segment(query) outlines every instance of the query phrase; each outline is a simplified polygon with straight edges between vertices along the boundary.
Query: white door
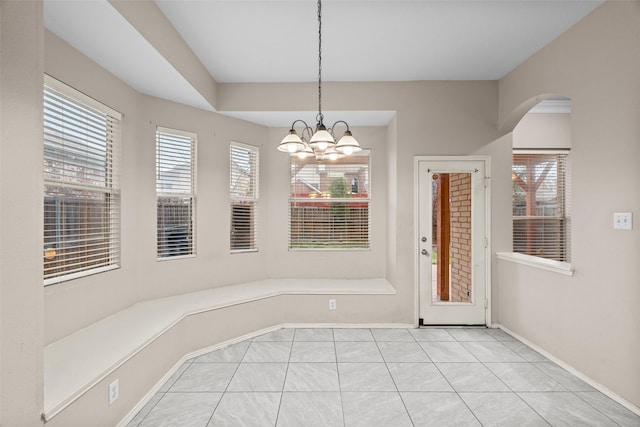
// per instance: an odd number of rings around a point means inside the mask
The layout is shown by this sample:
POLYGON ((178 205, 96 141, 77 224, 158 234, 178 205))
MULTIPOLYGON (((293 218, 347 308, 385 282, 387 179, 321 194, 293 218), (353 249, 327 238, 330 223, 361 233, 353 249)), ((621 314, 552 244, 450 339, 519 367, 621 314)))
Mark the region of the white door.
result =
POLYGON ((486 160, 434 159, 417 160, 418 182, 418 243, 419 316, 424 325, 486 325, 487 298, 486 289, 487 273, 486 204, 486 160))

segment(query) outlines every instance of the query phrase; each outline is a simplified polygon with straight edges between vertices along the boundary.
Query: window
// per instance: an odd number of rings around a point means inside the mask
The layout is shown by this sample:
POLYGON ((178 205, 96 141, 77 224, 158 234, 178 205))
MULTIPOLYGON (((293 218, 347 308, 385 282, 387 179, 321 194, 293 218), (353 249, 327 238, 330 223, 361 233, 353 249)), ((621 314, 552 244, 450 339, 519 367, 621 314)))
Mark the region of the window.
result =
POLYGON ((45 285, 59 282, 119 267, 120 257, 120 198, 118 182, 118 156, 121 114, 52 78, 45 75, 44 96, 44 248, 43 258, 45 285))
POLYGON ((257 250, 256 214, 258 198, 258 175, 259 156, 258 147, 232 142, 230 146, 230 206, 231 210, 230 239, 230 248, 232 252, 257 250))
POLYGON ((158 127, 156 131, 156 183, 157 205, 157 259, 165 259, 171 257, 195 255, 194 232, 196 134, 158 127))
POLYGON ((366 249, 370 248, 369 233, 369 209, 370 197, 369 160, 370 156, 367 149, 345 158, 319 163, 313 158, 302 159, 291 155, 291 174, 289 208, 289 249, 297 250, 310 249, 366 249))
POLYGON ((563 262, 570 262, 570 218, 568 214, 567 179, 567 152, 532 152, 516 151, 513 155, 512 175, 513 185, 513 250, 520 253, 563 262))

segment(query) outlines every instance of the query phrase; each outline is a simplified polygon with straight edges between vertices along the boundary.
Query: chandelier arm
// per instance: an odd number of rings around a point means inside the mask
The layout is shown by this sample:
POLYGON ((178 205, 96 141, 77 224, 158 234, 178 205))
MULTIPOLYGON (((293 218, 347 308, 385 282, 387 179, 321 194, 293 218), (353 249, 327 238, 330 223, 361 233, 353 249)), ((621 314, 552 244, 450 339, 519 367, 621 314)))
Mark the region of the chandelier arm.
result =
POLYGON ((298 119, 294 121, 291 126, 291 129, 294 129, 295 125, 299 122, 303 123, 305 127, 306 128, 310 128, 310 127, 305 121, 301 119, 298 119))
POLYGON ((305 123, 306 126, 305 127, 301 133, 301 139, 302 139, 304 143, 308 145, 308 143, 310 140, 313 134, 313 129, 305 123), (305 132, 307 136, 306 137, 305 139, 305 132))
POLYGON ((350 131, 350 129, 349 125, 346 121, 342 120, 338 120, 329 128, 332 135, 333 135, 333 133, 334 129, 337 124, 341 123, 345 125, 347 129, 345 130, 350 131))
POLYGON ((296 124, 301 123, 305 126, 303 128, 300 133, 300 137, 303 142, 303 143, 307 144, 313 134, 313 130, 305 121, 301 119, 298 119, 293 122, 291 126, 291 130, 295 130, 295 128, 296 124), (306 138, 305 136, 306 133, 306 138))

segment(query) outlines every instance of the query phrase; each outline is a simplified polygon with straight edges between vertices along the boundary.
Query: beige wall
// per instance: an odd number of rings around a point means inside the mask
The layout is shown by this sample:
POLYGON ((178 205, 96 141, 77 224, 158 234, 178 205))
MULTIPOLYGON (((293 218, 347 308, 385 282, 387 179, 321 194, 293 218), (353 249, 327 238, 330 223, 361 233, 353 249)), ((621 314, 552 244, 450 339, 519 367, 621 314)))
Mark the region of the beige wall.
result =
MULTIPOLYGON (((497 82, 426 82, 328 85, 326 98, 348 104, 349 108, 393 110, 398 112, 387 127, 358 127, 353 130, 360 142, 372 151, 371 250, 342 252, 288 252, 287 244, 288 158, 274 148, 287 129, 270 129, 136 93, 52 34, 46 32, 45 71, 124 113, 123 128, 122 200, 122 268, 116 271, 50 286, 45 289, 45 335, 47 344, 141 300, 262 278, 293 277, 344 277, 349 278, 388 277, 399 291, 396 296, 372 297, 340 296, 338 313, 326 310, 326 297, 290 297, 288 323, 415 323, 414 240, 414 192, 413 157, 417 155, 485 154, 497 149, 486 146, 497 137, 497 82), (197 196, 197 258, 157 262, 155 256, 155 157, 154 126, 170 127, 198 133, 197 196), (230 140, 261 146, 259 253, 230 255, 228 247, 228 145, 230 140)), ((306 85, 249 85, 254 96, 245 95, 246 85, 221 86, 219 101, 236 110, 268 109, 260 103, 272 96, 280 104, 284 93, 291 93, 296 105, 277 106, 286 110, 314 108, 297 103, 306 85)), ((104 405, 100 398, 103 385, 99 385, 77 405, 78 417, 104 405)), ((140 376, 140 382, 149 387, 154 384, 150 376, 140 376)), ((77 411, 70 408, 57 422, 62 422, 77 411)), ((165 366, 158 361, 149 360, 148 366, 165 366)), ((498 149, 509 152, 507 144, 498 149)), ((313 105, 314 93, 307 100, 313 105)), ((202 333, 196 328, 190 334, 202 333)))
POLYGON ((42 142, 43 127, 42 122, 43 47, 42 4, 35 2, 11 2, 1 1, 0 7, 0 248, 0 424, 4 426, 31 426, 39 424, 43 401, 43 301, 42 278, 42 171, 43 165, 42 142))
POLYGON ((569 277, 501 261, 498 271, 499 291, 499 322, 552 354, 634 404, 640 406, 640 311, 637 306, 640 301, 640 263, 640 236, 637 218, 640 211, 639 170, 640 148, 640 12, 640 1, 611 1, 606 3, 500 81, 500 116, 503 129, 508 130, 537 99, 546 94, 557 94, 569 97, 572 102, 571 126, 572 201, 573 205, 572 260, 576 275, 569 277), (612 212, 635 212, 636 224, 632 231, 613 230, 612 212))
POLYGON ((529 113, 524 116, 513 130, 513 148, 530 149, 571 149, 571 117, 570 113, 529 113))
MULTIPOLYGON (((286 322, 415 323, 414 240, 414 196, 413 157, 417 155, 489 154, 494 150, 509 151, 510 146, 488 147, 497 136, 497 82, 417 82, 403 83, 327 84, 326 97, 342 109, 376 109, 398 111, 387 128, 361 127, 352 129, 361 143, 372 150, 371 250, 362 252, 288 252, 287 244, 288 159, 274 148, 286 129, 270 129, 209 112, 138 94, 51 33, 46 32, 45 71, 124 114, 121 180, 122 202, 122 267, 115 271, 49 286, 45 290, 45 343, 50 343, 138 301, 262 278, 293 277, 388 277, 399 291, 395 297, 341 297, 338 316, 325 310, 326 297, 296 299, 297 316, 294 312, 286 322), (157 262, 155 255, 155 151, 154 132, 156 125, 198 133, 197 194, 197 258, 157 262), (230 255, 228 245, 228 143, 232 140, 261 146, 259 253, 230 255)), ((235 110, 278 109, 313 109, 314 93, 302 104, 299 96, 314 85, 221 85, 219 103, 235 110), (275 101, 276 107, 261 104, 270 97, 275 101), (283 98, 294 100, 294 105, 280 105, 283 98)))
POLYGON ((386 232, 386 243, 387 247, 386 254, 386 277, 392 283, 396 283, 397 271, 395 254, 397 253, 396 249, 397 235, 396 231, 397 227, 397 219, 395 214, 398 202, 397 197, 397 143, 397 118, 395 115, 390 121, 387 127, 387 156, 386 160, 387 166, 387 178, 386 182, 387 194, 387 206, 386 213, 387 217, 386 232))
MULTIPOLYGON (((492 143, 499 135, 497 128, 497 82, 406 82, 402 83, 327 83, 323 85, 323 104, 327 110, 374 110, 395 111, 396 115, 387 126, 386 132, 370 136, 368 140, 360 137, 360 129, 354 129, 354 133, 364 146, 384 135, 386 139, 383 146, 375 150, 373 156, 384 156, 384 163, 379 167, 372 166, 375 199, 386 186, 386 206, 377 205, 372 215, 382 217, 386 243, 384 258, 386 262, 386 276, 398 290, 393 321, 413 324, 417 318, 415 311, 415 263, 414 184, 413 158, 422 155, 459 155, 508 153, 498 159, 510 162, 510 145, 492 143), (378 173, 382 167, 384 174, 378 173)), ((313 110, 316 97, 311 84, 220 84, 219 89, 219 107, 235 111, 313 110)), ((270 204, 281 210, 286 206, 285 187, 277 183, 269 187, 270 204)), ((286 159, 276 157, 273 162, 280 162, 280 169, 273 174, 281 174, 280 182, 284 182, 287 172, 285 167, 286 159)), ((290 259, 312 259, 313 254, 289 254, 290 259)), ((272 131, 269 140, 278 141, 285 130, 272 131)), ((500 241, 495 243, 499 248, 509 244, 509 240, 500 241)), ((502 223, 509 218, 499 216, 495 219, 502 223)), ((367 269, 372 265, 360 258, 367 269)), ((273 150, 271 156, 279 156, 273 150)))
MULTIPOLYGON (((122 218, 122 268, 116 271, 50 286, 45 289, 46 343, 51 342, 137 301, 263 278, 345 278, 392 277, 398 291, 385 322, 415 323, 413 169, 413 157, 417 155, 483 154, 486 145, 497 137, 497 82, 419 82, 401 83, 327 84, 327 109, 334 104, 358 110, 373 109, 398 111, 390 127, 358 127, 354 132, 363 145, 372 150, 371 171, 371 250, 339 252, 293 252, 287 250, 288 158, 274 148, 287 129, 270 129, 213 113, 138 94, 52 34, 46 32, 45 68, 47 72, 123 113, 122 218), (197 196, 197 258, 157 262, 155 256, 155 150, 154 133, 156 125, 198 133, 197 196), (229 254, 228 145, 230 140, 261 146, 259 253, 229 254), (399 224, 393 230, 386 229, 390 224, 399 224)), ((237 111, 308 108, 297 92, 313 85, 221 85, 219 103, 237 111), (264 105, 263 100, 276 99, 275 106, 264 105), (291 99, 294 105, 282 105, 282 99, 291 99)), ((366 304, 355 301, 353 306, 342 306, 347 310, 366 313, 366 304)), ((304 101, 313 104, 315 95, 304 101)))
MULTIPOLYGON (((342 317, 332 317, 322 304, 326 297, 283 299, 292 309, 290 322, 331 322, 342 318, 354 323, 415 323, 414 184, 413 157, 419 155, 487 155, 491 157, 492 232, 489 239, 493 252, 511 250, 511 130, 536 100, 554 94, 572 98, 573 238, 575 277, 569 278, 495 260, 492 286, 493 318, 634 403, 640 406, 640 348, 639 273, 640 239, 638 231, 612 231, 613 211, 640 211, 640 171, 636 164, 640 156, 640 50, 640 2, 636 1, 608 2, 499 82, 327 83, 323 91, 326 110, 381 110, 397 112, 386 128, 353 128, 361 143, 374 149, 372 161, 372 251, 348 253, 293 253, 286 250, 287 159, 274 148, 285 129, 271 129, 139 94, 51 34, 46 32, 43 51, 41 2, 1 2, 1 73, 0 213, 0 338, 1 422, 5 425, 36 425, 42 405, 42 346, 141 300, 265 277, 387 277, 398 290, 396 297, 344 297, 342 317), (45 71, 124 113, 122 177, 122 269, 48 287, 41 288, 41 200, 42 196, 41 99, 43 56, 45 71), (156 125, 198 132, 198 164, 197 257, 189 260, 155 261, 154 129, 156 125), (260 253, 231 255, 228 250, 228 141, 233 140, 261 146, 260 253)), ((314 110, 316 93, 311 84, 218 84, 217 108, 232 111, 314 110)), ((203 344, 201 322, 189 322, 192 349, 203 344)), ((154 360, 159 370, 171 362, 154 360)), ((265 308, 280 310, 278 303, 265 308)))

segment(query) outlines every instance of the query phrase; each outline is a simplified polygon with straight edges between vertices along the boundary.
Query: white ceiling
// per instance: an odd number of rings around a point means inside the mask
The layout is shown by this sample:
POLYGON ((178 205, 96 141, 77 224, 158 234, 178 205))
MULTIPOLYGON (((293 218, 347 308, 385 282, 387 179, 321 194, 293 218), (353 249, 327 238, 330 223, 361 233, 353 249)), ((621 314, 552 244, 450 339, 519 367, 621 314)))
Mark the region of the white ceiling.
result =
MULTIPOLYGON (((482 80, 497 80, 594 9, 601 2, 584 0, 489 0, 415 0, 411 1, 391 0, 325 0, 322 5, 323 43, 323 80, 332 81, 482 80)), ((311 0, 277 1, 193 1, 155 0, 158 5, 218 82, 307 82, 317 80, 317 3, 311 0)))
MULTIPOLYGON (((324 0, 322 7, 322 81, 492 80, 499 79, 600 5, 602 0, 324 0)), ((211 75, 218 82, 314 82, 318 76, 318 52, 317 3, 313 0, 154 0, 157 5, 211 75)), ((106 0, 45 0, 44 17, 46 27, 140 92, 209 110, 214 110, 192 85, 106 0)), ((293 112, 271 113, 229 113, 265 125, 288 123, 293 112)), ((385 124, 392 112, 377 112, 377 117, 359 117, 361 124, 385 124)))

